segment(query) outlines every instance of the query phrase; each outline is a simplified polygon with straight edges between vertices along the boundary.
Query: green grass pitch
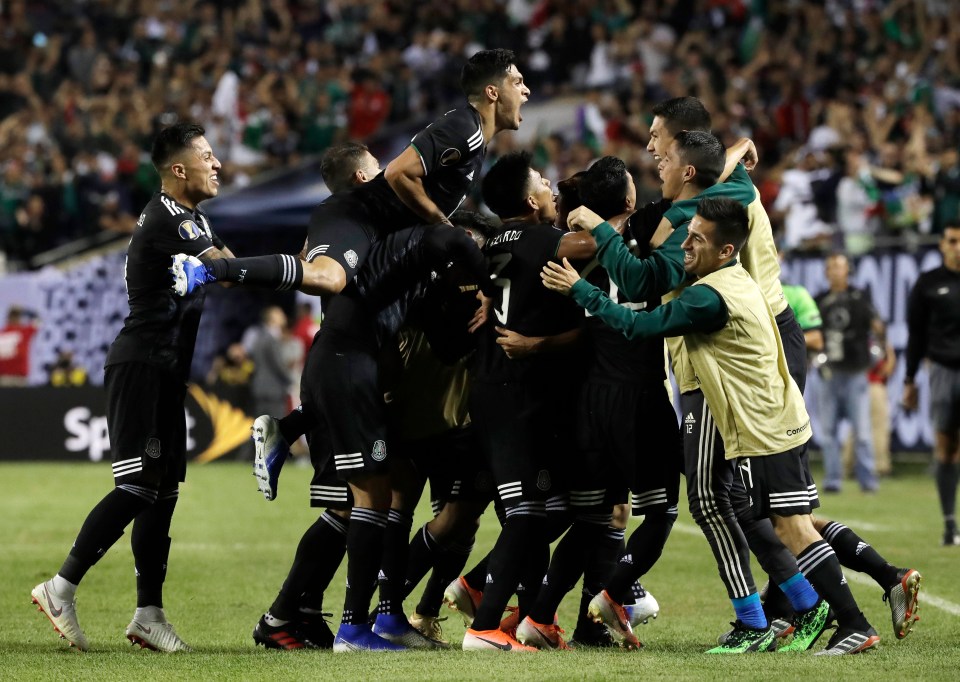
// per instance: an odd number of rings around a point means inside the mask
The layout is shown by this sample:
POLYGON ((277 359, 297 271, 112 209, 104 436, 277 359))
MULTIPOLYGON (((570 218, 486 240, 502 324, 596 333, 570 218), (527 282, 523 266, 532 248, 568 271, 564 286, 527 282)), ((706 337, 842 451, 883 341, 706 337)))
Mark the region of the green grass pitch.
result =
MULTIPOLYGON (((0 679, 317 680, 391 680, 744 679, 783 680, 838 679, 957 679, 960 668, 960 548, 940 547, 941 526, 934 484, 921 466, 904 467, 900 476, 884 481, 879 495, 861 495, 852 484, 845 493, 824 498, 823 514, 852 526, 892 562, 922 571, 921 620, 905 641, 894 639, 888 609, 877 586, 868 578, 847 572, 855 597, 883 638, 878 650, 860 656, 833 658, 778 654, 720 657, 703 655, 733 616, 705 541, 684 509, 662 559, 643 582, 661 603, 661 616, 637 631, 646 647, 641 651, 552 652, 524 655, 464 653, 459 650, 385 655, 266 651, 253 645, 250 631, 281 585, 301 533, 316 516, 307 504, 308 470, 291 464, 283 473, 277 502, 264 503, 246 464, 191 465, 171 531, 174 539, 165 594, 166 613, 195 653, 164 655, 131 647, 122 635, 135 607, 135 584, 127 534, 90 573, 78 592, 78 614, 93 647, 86 655, 67 648, 30 602, 30 588, 55 573, 90 508, 111 486, 109 464, 1 464, 3 487, 0 533, 0 679)), ((477 540, 476 559, 495 542, 497 524, 489 511, 477 540)), ((325 601, 338 619, 344 581, 341 570, 325 601)), ((569 595, 560 609, 561 626, 572 626, 579 593, 569 595)), ((444 632, 458 643, 464 627, 452 611, 444 632)), ((428 507, 421 504, 414 527, 426 520, 428 507)))

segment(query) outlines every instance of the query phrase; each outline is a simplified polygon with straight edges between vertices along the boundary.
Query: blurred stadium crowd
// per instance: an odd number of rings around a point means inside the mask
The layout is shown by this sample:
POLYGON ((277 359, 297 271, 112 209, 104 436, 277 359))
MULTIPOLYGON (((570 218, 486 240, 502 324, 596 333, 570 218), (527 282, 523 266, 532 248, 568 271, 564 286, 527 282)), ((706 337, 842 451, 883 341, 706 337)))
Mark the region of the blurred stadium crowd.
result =
POLYGON ((655 164, 644 150, 652 105, 665 98, 690 94, 700 97, 714 114, 715 130, 727 144, 742 135, 755 139, 763 161, 754 178, 789 249, 845 247, 854 254, 913 235, 939 231, 960 205, 960 3, 940 0, 428 0, 413 3, 384 0, 2 0, 0 8, 0 246, 14 268, 54 245, 98 231, 129 232, 158 181, 149 163, 147 144, 158 129, 179 119, 199 120, 222 162, 225 184, 242 186, 259 172, 286 167, 343 139, 370 140, 383 135, 409 134, 411 124, 460 102, 457 76, 464 60, 478 48, 500 46, 514 49, 536 101, 572 96, 583 102, 578 123, 569 130, 539 130, 534 144, 538 162, 555 182, 602 154, 621 155, 635 171, 642 197, 660 196, 655 164))

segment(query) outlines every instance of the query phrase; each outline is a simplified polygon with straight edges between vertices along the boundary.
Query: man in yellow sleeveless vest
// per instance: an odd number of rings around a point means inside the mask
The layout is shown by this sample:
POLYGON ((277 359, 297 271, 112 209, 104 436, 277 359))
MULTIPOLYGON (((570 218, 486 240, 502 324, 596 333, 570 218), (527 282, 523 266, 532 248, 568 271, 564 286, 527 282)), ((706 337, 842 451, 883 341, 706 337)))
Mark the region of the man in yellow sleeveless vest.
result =
MULTIPOLYGON (((567 293, 590 312, 632 339, 655 334, 685 337, 689 365, 712 413, 726 448, 725 459, 734 461, 749 498, 743 501, 757 517, 770 517, 778 536, 796 557, 807 578, 832 606, 840 626, 822 654, 837 655, 860 652, 875 646, 880 638, 861 612, 847 585, 837 557, 813 526, 811 510, 819 504, 810 493, 815 487, 806 464, 806 445, 810 437, 810 424, 800 391, 790 377, 774 315, 762 292, 736 259, 749 234, 747 213, 739 202, 721 198, 703 198, 683 243, 685 271, 696 280, 674 300, 650 312, 628 310, 612 302, 603 292, 582 281, 570 265, 547 264, 543 276, 546 287, 567 293)), ((730 637, 757 642, 761 651, 766 638, 738 621, 730 637)))

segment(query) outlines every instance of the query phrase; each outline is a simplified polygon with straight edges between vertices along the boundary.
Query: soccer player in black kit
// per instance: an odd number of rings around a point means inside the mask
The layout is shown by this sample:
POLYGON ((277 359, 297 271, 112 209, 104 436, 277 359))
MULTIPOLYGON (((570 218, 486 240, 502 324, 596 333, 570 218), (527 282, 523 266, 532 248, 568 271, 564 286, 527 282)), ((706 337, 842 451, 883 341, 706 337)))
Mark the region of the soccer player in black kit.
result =
MULTIPOLYGON (((518 129, 521 121, 520 108, 531 94, 515 64, 514 54, 507 49, 479 51, 467 61, 461 73, 461 86, 468 100, 467 105, 450 111, 414 136, 409 146, 374 179, 355 188, 331 196, 316 208, 311 216, 306 258, 297 262, 289 273, 297 288, 308 294, 323 296, 339 293, 360 271, 374 243, 388 233, 415 225, 450 224, 449 217, 462 203, 480 174, 489 141, 499 132, 518 129)), ((283 275, 284 266, 275 255, 251 258, 233 259, 199 268, 189 263, 190 275, 204 283, 212 281, 242 282, 250 285, 270 284, 283 275)))
MULTIPOLYGON (((501 534, 488 560, 482 600, 462 643, 465 650, 532 651, 498 627, 508 600, 521 584, 533 590, 542 578, 547 562, 546 499, 554 494, 554 481, 563 450, 556 413, 565 403, 563 395, 571 393, 568 374, 562 372, 562 355, 546 353, 519 359, 509 359, 497 341, 499 337, 492 319, 480 332, 469 409, 506 515, 501 534)), ((488 243, 485 250, 495 291, 491 308, 497 323, 526 336, 554 336, 578 328, 581 315, 563 300, 538 287, 539 267, 556 256, 566 233, 552 225, 556 212, 550 183, 531 168, 529 154, 510 154, 500 159, 483 180, 484 200, 504 223, 504 231, 488 243)))
MULTIPOLYGON (((632 537, 620 561, 630 564, 631 570, 616 572, 616 593, 619 603, 627 602, 638 578, 646 574, 659 558, 676 518, 682 457, 682 443, 673 407, 666 392, 662 336, 647 340, 630 340, 592 316, 587 316, 584 327, 587 372, 576 409, 578 458, 570 486, 570 503, 576 519, 557 548, 536 604, 518 630, 519 641, 538 648, 557 648, 561 640, 552 622, 554 612, 585 569, 584 596, 575 638, 577 644, 600 646, 608 644, 586 617, 587 603, 608 585, 623 539, 623 531, 610 526, 613 506, 627 502, 632 490, 633 514, 646 517, 632 537), (581 561, 560 560, 568 556, 581 561)), ((656 229, 662 213, 658 203, 644 206, 635 214, 636 194, 635 184, 623 161, 615 157, 601 157, 579 181, 579 200, 618 225, 632 215, 623 237, 634 253, 649 253, 648 243, 656 229)), ((644 301, 632 301, 621 293, 595 259, 580 268, 581 276, 607 292, 614 301, 635 311, 659 306, 659 295, 644 301)), ((639 643, 630 632, 627 646, 638 647, 639 643)))
POLYGON ((133 522, 131 541, 137 577, 137 610, 126 630, 126 637, 142 647, 169 652, 189 649, 164 616, 162 591, 170 545, 169 528, 186 467, 185 391, 204 299, 202 294, 185 299, 170 292, 170 257, 179 252, 211 259, 233 256, 214 232, 197 204, 218 194, 220 165, 200 126, 182 122, 160 132, 154 141, 151 159, 161 178, 161 188, 141 213, 129 245, 125 272, 130 312, 106 359, 105 383, 115 488, 91 510, 58 574, 32 589, 33 602, 47 615, 60 635, 83 652, 89 645, 77 619, 74 593, 82 578, 133 522))

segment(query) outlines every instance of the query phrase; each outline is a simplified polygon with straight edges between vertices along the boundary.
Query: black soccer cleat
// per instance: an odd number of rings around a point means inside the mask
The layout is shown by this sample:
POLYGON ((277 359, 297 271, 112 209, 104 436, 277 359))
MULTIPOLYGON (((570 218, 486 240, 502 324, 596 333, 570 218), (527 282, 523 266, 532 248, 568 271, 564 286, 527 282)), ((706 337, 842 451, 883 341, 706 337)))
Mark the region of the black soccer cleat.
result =
POLYGON ((306 637, 301 628, 301 623, 289 622, 280 626, 272 626, 267 623, 265 617, 261 617, 254 629, 252 637, 257 645, 261 645, 268 649, 292 650, 330 648, 332 647, 332 639, 329 647, 322 647, 306 637))

